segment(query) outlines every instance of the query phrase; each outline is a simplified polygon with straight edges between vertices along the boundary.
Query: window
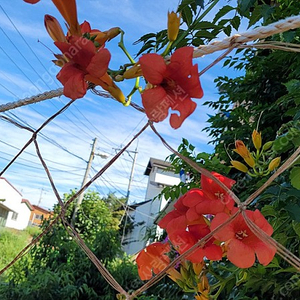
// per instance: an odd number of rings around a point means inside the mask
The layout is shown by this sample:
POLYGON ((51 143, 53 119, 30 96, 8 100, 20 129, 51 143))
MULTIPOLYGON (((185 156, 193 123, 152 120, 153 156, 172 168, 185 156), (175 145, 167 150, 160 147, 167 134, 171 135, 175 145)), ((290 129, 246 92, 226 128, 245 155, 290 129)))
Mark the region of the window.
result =
POLYGON ((18 213, 14 212, 13 213, 11 219, 16 221, 18 217, 18 213))
POLYGON ((44 215, 40 215, 36 214, 35 217, 35 219, 42 220, 43 216, 44 215))

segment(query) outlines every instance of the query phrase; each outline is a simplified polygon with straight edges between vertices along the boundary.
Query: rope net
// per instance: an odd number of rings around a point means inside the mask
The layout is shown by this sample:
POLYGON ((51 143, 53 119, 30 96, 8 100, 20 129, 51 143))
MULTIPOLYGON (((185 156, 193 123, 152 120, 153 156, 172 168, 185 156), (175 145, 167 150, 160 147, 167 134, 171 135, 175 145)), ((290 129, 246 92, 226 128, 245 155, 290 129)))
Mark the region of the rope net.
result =
MULTIPOLYGON (((29 146, 33 144, 41 164, 46 173, 54 193, 61 208, 60 212, 43 231, 35 238, 7 265, 0 272, 2 274, 21 258, 25 255, 39 242, 42 237, 50 232, 53 226, 61 221, 66 230, 96 267, 108 283, 112 287, 120 294, 118 299, 133 299, 161 280, 165 276, 170 274, 170 270, 210 242, 212 238, 222 231, 229 224, 241 217, 256 237, 290 264, 298 271, 300 270, 300 259, 279 243, 257 225, 247 212, 247 207, 281 174, 293 165, 295 161, 299 159, 300 155, 300 146, 294 153, 271 177, 255 192, 251 195, 245 201, 241 201, 237 195, 225 184, 210 172, 203 168, 193 161, 174 150, 156 129, 153 123, 153 120, 149 120, 139 132, 137 132, 130 142, 124 147, 91 179, 66 202, 62 201, 56 188, 50 172, 40 150, 37 138, 40 133, 47 125, 71 106, 77 100, 72 100, 58 111, 40 126, 36 131, 15 121, 4 115, 0 115, 1 119, 23 130, 30 132, 32 136, 15 157, 7 165, 0 173, 0 177, 7 171, 16 160, 29 146), (132 292, 127 291, 118 283, 101 262, 88 247, 80 234, 75 229, 72 224, 69 224, 65 218, 65 213, 70 204, 109 168, 113 165, 128 148, 147 128, 151 128, 163 145, 178 157, 198 172, 211 180, 225 191, 235 203, 237 208, 235 212, 223 222, 217 226, 209 233, 199 240, 191 247, 177 257, 148 281, 140 288, 132 292)), ((270 42, 260 42, 250 45, 246 45, 247 42, 264 39, 269 36, 300 27, 300 16, 288 18, 265 27, 260 27, 248 32, 232 36, 221 41, 213 42, 208 45, 195 48, 193 52, 193 57, 196 58, 222 50, 226 50, 225 55, 221 55, 213 64, 218 62, 234 48, 257 47, 262 47, 267 48, 278 47, 282 50, 291 51, 291 48, 295 49, 299 49, 297 45, 275 45, 270 42)), ((46 100, 63 94, 62 88, 53 91, 47 92, 11 103, 0 105, 0 113, 23 106, 46 100)), ((93 93, 102 97, 117 99, 111 93, 98 91, 92 83, 89 87, 93 93)), ((131 101, 130 105, 135 109, 145 114, 145 109, 136 104, 131 101)), ((97 84, 97 80, 93 80, 93 84, 97 84)), ((118 101, 122 102, 119 97, 118 101)))

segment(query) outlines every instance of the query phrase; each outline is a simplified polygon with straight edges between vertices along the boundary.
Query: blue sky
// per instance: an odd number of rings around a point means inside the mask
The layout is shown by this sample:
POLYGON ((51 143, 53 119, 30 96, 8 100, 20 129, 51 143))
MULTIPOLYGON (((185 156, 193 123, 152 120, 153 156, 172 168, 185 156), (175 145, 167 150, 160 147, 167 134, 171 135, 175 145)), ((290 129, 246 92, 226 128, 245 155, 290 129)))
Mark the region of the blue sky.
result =
MULTIPOLYGON (((89 92, 84 98, 78 100, 66 111, 47 126, 42 132, 43 136, 37 137, 41 152, 50 170, 57 188, 61 195, 71 189, 80 187, 91 148, 92 141, 96 136, 98 140, 96 153, 107 153, 111 159, 118 148, 127 143, 146 123, 146 117, 141 113, 111 100, 100 98, 89 92)), ((52 64, 53 55, 47 47, 58 53, 43 25, 44 14, 54 15, 63 25, 63 20, 50 0, 42 0, 36 5, 27 4, 20 0, 2 1, 0 3, 0 105, 60 87, 60 83, 54 78, 60 69, 52 64)), ((140 45, 136 46, 131 45, 142 35, 151 32, 155 32, 166 28, 168 10, 176 9, 179 0, 156 1, 120 0, 105 1, 87 0, 78 0, 78 18, 80 23, 86 20, 90 22, 92 27, 103 31, 119 25, 125 32, 125 42, 130 53, 134 55, 139 49, 140 45)), ((186 138, 197 147, 197 151, 211 151, 212 147, 207 145, 209 138, 202 130, 206 125, 207 113, 212 113, 202 106, 203 101, 218 99, 218 95, 213 82, 217 76, 225 74, 232 77, 236 74, 219 64, 202 76, 201 81, 204 91, 204 98, 195 100, 199 106, 192 116, 185 121, 180 129, 172 130, 167 119, 156 127, 173 147, 177 148, 182 138, 186 138)), ((44 171, 35 153, 35 149, 32 144, 4 175, 31 203, 36 204, 41 200, 40 205, 51 209, 56 200, 44 171)), ((138 146, 137 162, 131 191, 130 202, 144 201, 148 177, 143 175, 150 157, 165 159, 169 152, 149 129, 129 148, 133 151, 138 146)), ((97 190, 102 196, 114 191, 119 196, 126 195, 128 180, 133 159, 126 153, 90 188, 97 190)), ((36 128, 66 103, 69 99, 63 97, 16 109, 4 114, 19 121, 36 128)), ((32 135, 26 131, 0 120, 0 169, 4 167, 32 135)), ((106 44, 112 55, 110 67, 115 68, 127 62, 126 57, 117 46, 118 38, 106 44)), ((90 175, 94 175, 108 160, 96 156, 93 162, 93 169, 90 175)), ((216 55, 195 60, 200 70, 213 61, 216 55)), ((132 87, 133 81, 119 83, 120 88, 127 93, 132 87)), ((132 100, 141 104, 140 97, 137 93, 132 100)), ((206 19, 211 20, 215 12, 212 12, 206 19)))

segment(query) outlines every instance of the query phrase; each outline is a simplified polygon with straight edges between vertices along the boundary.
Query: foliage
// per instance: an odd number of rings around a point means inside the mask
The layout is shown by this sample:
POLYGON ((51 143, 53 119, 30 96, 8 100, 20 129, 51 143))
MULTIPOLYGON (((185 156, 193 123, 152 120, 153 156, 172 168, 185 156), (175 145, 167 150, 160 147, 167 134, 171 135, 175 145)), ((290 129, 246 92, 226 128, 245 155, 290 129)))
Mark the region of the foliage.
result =
POLYGON ((0 231, 0 269, 1 269, 6 266, 9 262, 11 262, 16 255, 20 251, 27 245, 30 240, 32 236, 29 232, 31 229, 24 231, 17 230, 8 228, 1 228, 0 231))
MULTIPOLYGON (((11 276, 9 281, 0 285, 2 299, 28 299, 29 295, 31 299, 114 299, 116 294, 103 278, 93 264, 70 236, 62 223, 56 223, 48 234, 44 235, 40 241, 31 252, 32 264, 24 264, 22 268, 23 278, 11 276)), ((85 195, 77 216, 75 227, 87 244, 106 267, 112 272, 116 279, 123 283, 127 288, 131 287, 132 282, 137 279, 133 264, 124 255, 121 250, 119 228, 118 226, 122 213, 110 209, 118 207, 115 196, 110 195, 102 200, 97 193, 89 191, 85 195)), ((73 211, 73 204, 66 210, 65 219, 70 223, 73 211)), ((76 192, 71 190, 71 194, 64 194, 64 201, 68 200, 76 192)), ((60 207, 55 205, 53 219, 60 211, 60 207)), ((46 227, 52 220, 45 220, 41 229, 46 227)), ((20 271, 14 270, 14 275, 20 271)))
MULTIPOLYGON (((218 112, 209 118, 209 126, 205 129, 208 133, 215 148, 213 154, 203 153, 197 153, 194 146, 184 139, 178 149, 181 154, 197 163, 201 167, 229 176, 237 181, 234 190, 243 201, 266 182, 266 177, 252 177, 229 167, 231 161, 240 158, 233 150, 235 140, 239 139, 244 141, 249 148, 254 148, 251 138, 251 134, 255 128, 261 133, 263 142, 273 141, 270 153, 275 156, 281 156, 283 162, 300 146, 299 81, 300 77, 299 68, 299 54, 274 50, 243 50, 238 50, 236 55, 227 58, 224 62, 224 66, 245 70, 245 75, 236 78, 220 77, 215 80, 221 97, 216 101, 208 101, 204 104, 214 109, 218 112)), ((270 265, 264 266, 257 264, 247 269, 238 269, 225 259, 220 262, 214 262, 209 264, 208 274, 210 274, 211 293, 215 298, 229 299, 298 299, 300 291, 299 280, 296 270, 280 257, 276 256, 270 265)), ((292 168, 279 176, 254 202, 249 208, 259 208, 275 230, 272 237, 297 256, 300 251, 299 236, 300 220, 299 183, 300 169, 299 160, 294 163, 292 168)), ((260 21, 264 24, 268 24, 291 15, 300 13, 300 2, 290 0, 265 1, 246 0, 237 2, 236 15, 248 19, 249 27, 260 21)), ((172 154, 169 159, 177 173, 183 170, 190 175, 190 181, 171 188, 165 188, 162 193, 166 199, 174 200, 191 188, 199 186, 199 175, 181 159, 172 154)), ((299 43, 299 28, 290 32, 273 36, 269 40, 285 42, 299 43)), ((229 7, 221 8, 220 12, 230 11, 229 7)))

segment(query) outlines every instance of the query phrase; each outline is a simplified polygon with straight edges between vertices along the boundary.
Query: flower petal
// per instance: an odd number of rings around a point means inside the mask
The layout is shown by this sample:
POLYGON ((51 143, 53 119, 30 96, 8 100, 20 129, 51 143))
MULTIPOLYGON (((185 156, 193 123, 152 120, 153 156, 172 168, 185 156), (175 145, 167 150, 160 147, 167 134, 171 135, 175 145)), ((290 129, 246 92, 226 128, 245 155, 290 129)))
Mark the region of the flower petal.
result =
POLYGON ((188 210, 186 213, 186 218, 188 222, 192 222, 197 220, 197 218, 198 220, 200 215, 197 212, 195 208, 196 207, 193 207, 189 209, 188 210))
POLYGON ((158 85, 163 82, 165 72, 167 67, 166 66, 165 62, 162 56, 159 55, 154 53, 150 53, 152 54, 146 54, 142 56, 139 60, 143 74, 144 78, 149 82, 154 85, 158 85))
POLYGON ((23 0, 24 2, 32 4, 35 4, 41 0, 23 0))
POLYGON ((172 210, 172 211, 168 213, 160 220, 158 224, 161 228, 166 229, 167 226, 170 221, 176 218, 181 216, 182 214, 180 213, 176 210, 172 210))
POLYGON ((101 77, 107 72, 108 66, 111 56, 110 52, 107 49, 103 48, 104 49, 100 49, 92 58, 89 64, 86 69, 88 73, 89 73, 93 76, 100 78, 101 77))
POLYGON ((185 46, 187 47, 182 47, 178 49, 172 54, 170 63, 168 66, 168 72, 173 72, 174 70, 176 75, 176 73, 180 73, 182 77, 188 77, 190 74, 190 69, 191 69, 193 65, 192 66, 193 51, 194 51, 193 47, 185 46))
POLYGON ((196 108, 196 103, 191 100, 191 99, 187 97, 182 99, 179 95, 177 100, 176 98, 176 104, 171 106, 173 110, 175 110, 179 111, 180 115, 173 113, 170 117, 170 124, 172 128, 177 129, 179 128, 187 117, 193 113, 196 108))
POLYGON ((229 243, 228 245, 227 258, 235 265, 240 268, 247 268, 252 267, 255 261, 255 254, 254 249, 253 249, 247 245, 240 241, 235 239, 232 239, 229 243))
POLYGON ((198 204, 196 206, 196 210, 198 214, 211 214, 215 215, 215 214, 223 212, 225 207, 223 203, 219 200, 211 200, 207 198, 206 199, 202 201, 198 204))
POLYGON ((192 207, 196 206, 199 203, 204 199, 204 195, 202 190, 200 189, 195 188, 190 190, 182 197, 183 201, 182 199, 184 205, 191 208, 192 207))
POLYGON ((142 280, 149 280, 152 276, 152 270, 156 274, 162 270, 168 265, 170 261, 168 256, 163 254, 170 251, 170 246, 166 242, 166 244, 158 242, 151 244, 141 251, 136 258, 136 262, 138 266, 138 271, 139 275, 142 280))
POLYGON ((212 244, 208 246, 204 247, 205 255, 207 258, 207 259, 217 261, 217 260, 221 260, 223 255, 222 248, 219 246, 215 244, 212 244))
POLYGON ((276 253, 276 249, 273 247, 265 244, 265 243, 261 241, 259 242, 254 244, 253 247, 255 252, 258 259, 261 264, 266 266, 267 265, 271 262, 274 257, 276 253))
MULTIPOLYGON (((215 233, 214 236, 217 240, 222 241, 226 241, 231 239, 235 237, 235 233, 233 230, 231 223, 229 224, 215 233)), ((211 231, 212 231, 229 219, 229 216, 225 213, 218 213, 214 218, 211 223, 211 228, 210 226, 211 231)))
POLYGON ((64 95, 74 100, 80 98, 82 98, 86 93, 87 88, 87 84, 85 80, 84 79, 84 73, 80 70, 72 63, 66 63, 61 70, 57 75, 57 79, 64 85, 64 95))
POLYGON ((175 231, 180 230, 185 230, 187 226, 187 221, 185 215, 183 215, 179 217, 170 221, 167 226, 166 229, 167 233, 170 234, 175 231))
POLYGON ((152 121, 155 122, 159 122, 164 120, 168 115, 169 106, 167 100, 166 102, 166 97, 167 95, 165 91, 162 87, 159 86, 157 87, 145 90, 142 94, 142 102, 146 113, 148 118, 152 121))

